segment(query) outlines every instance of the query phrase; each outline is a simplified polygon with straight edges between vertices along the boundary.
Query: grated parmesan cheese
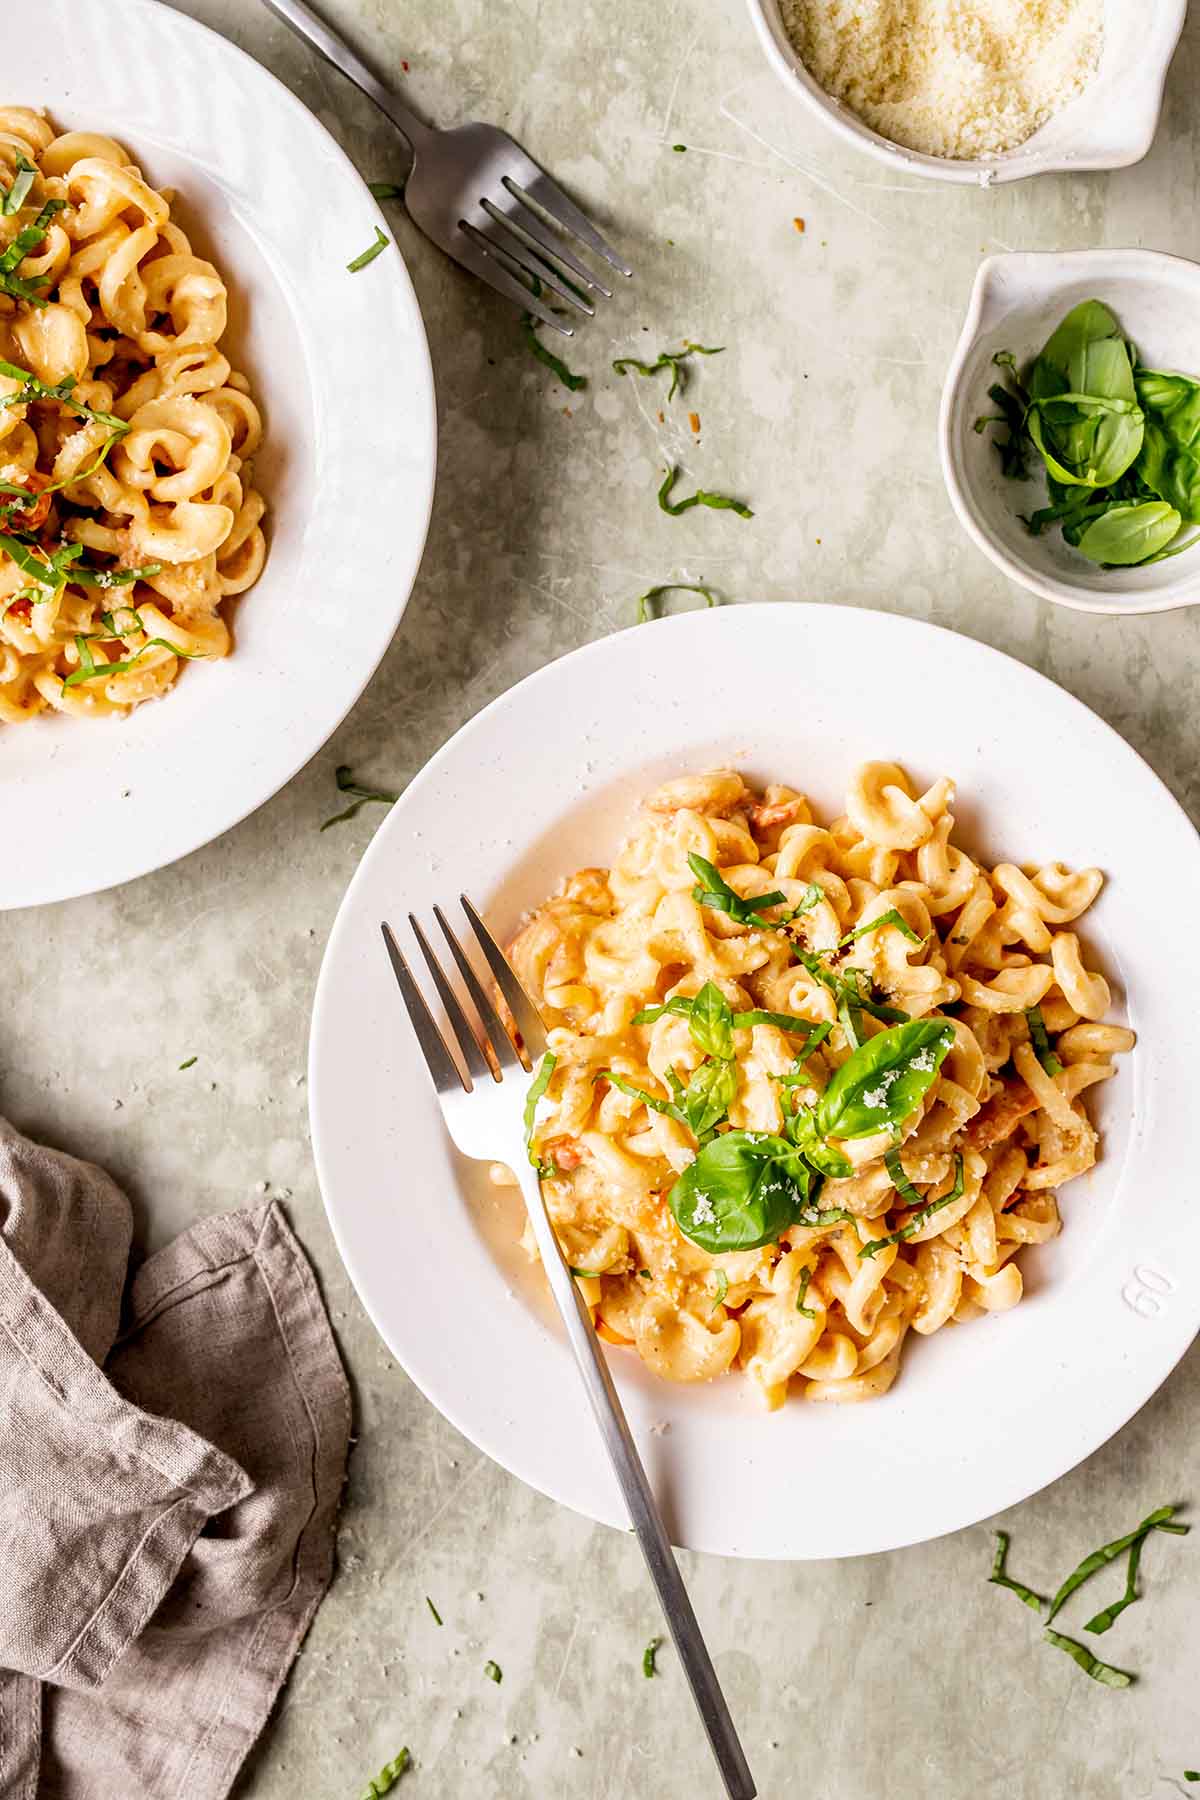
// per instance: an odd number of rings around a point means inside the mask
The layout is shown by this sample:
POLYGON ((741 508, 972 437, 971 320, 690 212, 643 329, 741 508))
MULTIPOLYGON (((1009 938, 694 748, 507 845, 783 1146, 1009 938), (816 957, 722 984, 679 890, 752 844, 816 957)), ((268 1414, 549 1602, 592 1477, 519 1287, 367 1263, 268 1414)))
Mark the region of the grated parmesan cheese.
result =
POLYGON ((1083 91, 1097 72, 1102 48, 1104 0, 780 0, 784 28, 814 80, 875 131, 908 149, 944 158, 976 159, 1016 148, 1083 91))

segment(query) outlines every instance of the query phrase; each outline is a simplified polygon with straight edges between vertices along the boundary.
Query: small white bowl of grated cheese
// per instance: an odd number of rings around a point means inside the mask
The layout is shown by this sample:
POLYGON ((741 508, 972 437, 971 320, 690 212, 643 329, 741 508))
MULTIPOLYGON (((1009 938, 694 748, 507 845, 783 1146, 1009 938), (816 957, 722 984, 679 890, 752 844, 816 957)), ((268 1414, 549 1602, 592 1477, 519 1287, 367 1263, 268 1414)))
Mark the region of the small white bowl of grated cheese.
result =
POLYGON ((791 91, 843 138, 899 170, 954 183, 988 185, 1042 173, 1118 168, 1143 158, 1157 129, 1166 74, 1185 21, 1188 0, 747 0, 766 57, 791 91))

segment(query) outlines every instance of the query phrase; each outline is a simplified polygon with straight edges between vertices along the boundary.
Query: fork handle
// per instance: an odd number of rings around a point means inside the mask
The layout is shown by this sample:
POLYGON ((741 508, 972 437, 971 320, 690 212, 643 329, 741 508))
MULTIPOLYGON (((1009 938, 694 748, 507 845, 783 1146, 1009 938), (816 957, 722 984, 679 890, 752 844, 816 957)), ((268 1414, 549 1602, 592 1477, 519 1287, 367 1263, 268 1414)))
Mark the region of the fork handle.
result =
POLYGON ((430 145, 436 133, 404 104, 390 88, 383 83, 349 46, 302 0, 265 0, 266 5, 295 32, 305 40, 370 98, 389 118, 409 141, 415 156, 422 148, 430 145))
POLYGON ((563 1258, 533 1169, 514 1160, 512 1165, 518 1177, 549 1282, 662 1608, 730 1800, 755 1800, 757 1790, 678 1566, 655 1498, 584 1299, 563 1258))

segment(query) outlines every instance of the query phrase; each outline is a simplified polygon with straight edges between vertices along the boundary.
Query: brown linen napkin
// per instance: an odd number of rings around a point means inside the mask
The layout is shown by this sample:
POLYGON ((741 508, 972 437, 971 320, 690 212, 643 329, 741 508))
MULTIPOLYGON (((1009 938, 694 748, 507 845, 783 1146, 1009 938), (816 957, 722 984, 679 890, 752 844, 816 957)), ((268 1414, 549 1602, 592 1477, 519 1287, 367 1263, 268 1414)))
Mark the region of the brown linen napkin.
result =
POLYGON ((349 1390, 311 1271, 277 1204, 206 1220, 142 1264, 132 1283, 117 1336, 131 1235, 129 1202, 100 1169, 31 1143, 0 1118, 0 1795, 15 1800, 222 1800, 261 1728, 332 1574, 334 1525, 351 1431, 349 1390))

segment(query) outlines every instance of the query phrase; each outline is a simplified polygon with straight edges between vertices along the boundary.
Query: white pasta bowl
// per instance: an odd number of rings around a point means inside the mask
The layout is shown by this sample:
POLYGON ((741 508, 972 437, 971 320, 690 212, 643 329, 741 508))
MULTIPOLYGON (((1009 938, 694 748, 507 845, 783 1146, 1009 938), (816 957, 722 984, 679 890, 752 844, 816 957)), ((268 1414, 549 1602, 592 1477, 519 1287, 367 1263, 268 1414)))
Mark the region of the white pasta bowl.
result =
POLYGON ((750 605, 674 618, 607 637, 537 672, 471 719, 412 782, 377 833, 345 897, 325 952, 310 1037, 311 1124, 317 1170, 336 1241, 360 1296, 393 1353, 430 1400, 479 1447, 527 1482, 592 1518, 623 1526, 621 1501, 543 1283, 520 1249, 520 1200, 454 1151, 384 954, 378 925, 388 917, 407 942, 405 917, 469 892, 502 939, 573 870, 610 863, 646 792, 667 777, 724 766, 803 788, 821 819, 839 815, 852 771, 866 758, 898 759, 921 789, 945 772, 958 780, 956 841, 984 860, 1104 868, 1109 882, 1080 925, 1086 966, 1103 969, 1139 1043, 1090 1100, 1103 1143, 1096 1169, 1060 1190, 1065 1229, 1056 1241, 1022 1254, 1025 1295, 1016 1309, 908 1342, 895 1386, 861 1406, 816 1405, 797 1398, 766 1414, 743 1373, 687 1386, 662 1382, 628 1350, 611 1351, 610 1365, 678 1544, 725 1554, 803 1559, 868 1553, 939 1535, 988 1516, 1052 1481, 1100 1445, 1146 1400, 1182 1355, 1200 1324, 1200 1213, 1193 1196, 1200 1118, 1189 1089, 1200 1052, 1200 1020, 1171 934, 1146 928, 1170 895, 1200 888, 1200 841, 1177 803, 1136 754, 1080 703, 1026 667, 962 636, 898 616, 820 605, 750 605), (927 689, 937 670, 936 704, 904 704, 927 689))
POLYGON ((748 0, 750 14, 768 61, 789 90, 845 142, 854 144, 898 171, 957 184, 993 185, 1038 174, 1120 168, 1139 161, 1148 152, 1158 125, 1166 75, 1186 18, 1187 0, 1105 0, 1105 44, 1098 73, 1083 94, 1048 121, 1022 145, 1000 155, 973 160, 946 159, 910 150, 880 135, 821 87, 805 66, 783 27, 779 0, 748 0))
POLYGON ((1164 611, 1200 602, 1200 546, 1146 567, 1103 570, 1080 555, 1053 527, 1034 537, 1020 519, 1046 503, 1046 488, 1036 455, 1030 458, 1031 480, 1024 483, 1005 478, 992 445, 993 430, 975 431, 976 420, 993 412, 987 388, 1002 375, 991 360, 997 352, 1012 351, 1020 365, 1037 353, 1067 312, 1084 300, 1096 298, 1108 306, 1148 367, 1200 375, 1200 264, 1152 251, 1130 249, 1008 254, 987 258, 978 272, 962 333, 945 379, 939 422, 940 457, 948 492, 958 518, 979 548, 1010 578, 1041 597, 1087 612, 1117 614, 1164 611))
POLYGON ((60 129, 95 129, 125 143, 152 185, 176 189, 178 215, 198 251, 216 263, 230 290, 230 326, 225 341, 262 407, 266 431, 255 474, 267 503, 268 560, 259 581, 235 604, 233 653, 219 662, 189 665, 171 691, 122 719, 78 720, 47 713, 0 729, 0 776, 7 843, 20 851, 0 856, 0 911, 102 890, 168 864, 222 833, 266 801, 320 748, 361 693, 395 633, 415 579, 431 509, 436 439, 432 372, 420 311, 399 252, 392 246, 358 274, 346 269, 386 222, 358 172, 317 119, 275 77, 228 41, 172 9, 146 0, 40 0, 4 50, 5 99, 45 109, 60 129))

